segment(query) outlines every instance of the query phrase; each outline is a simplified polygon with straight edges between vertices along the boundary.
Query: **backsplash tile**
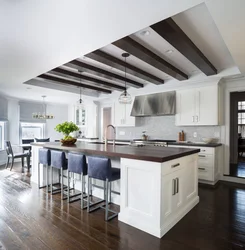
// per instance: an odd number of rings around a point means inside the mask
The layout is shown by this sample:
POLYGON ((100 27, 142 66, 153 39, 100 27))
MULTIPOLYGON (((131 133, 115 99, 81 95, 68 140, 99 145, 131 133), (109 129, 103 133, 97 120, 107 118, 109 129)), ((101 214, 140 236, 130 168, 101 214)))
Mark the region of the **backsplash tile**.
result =
POLYGON ((136 117, 136 127, 118 127, 116 135, 117 135, 117 139, 132 139, 141 138, 142 131, 146 131, 146 133, 149 137, 149 139, 169 139, 178 140, 178 133, 182 130, 184 131, 186 136, 186 140, 191 141, 202 141, 202 137, 217 137, 220 141, 221 135, 221 126, 188 126, 180 127, 175 126, 175 116, 159 116, 155 117, 136 117), (197 132, 197 138, 193 137, 193 132, 197 132), (125 135, 120 135, 121 131, 125 132, 125 135))

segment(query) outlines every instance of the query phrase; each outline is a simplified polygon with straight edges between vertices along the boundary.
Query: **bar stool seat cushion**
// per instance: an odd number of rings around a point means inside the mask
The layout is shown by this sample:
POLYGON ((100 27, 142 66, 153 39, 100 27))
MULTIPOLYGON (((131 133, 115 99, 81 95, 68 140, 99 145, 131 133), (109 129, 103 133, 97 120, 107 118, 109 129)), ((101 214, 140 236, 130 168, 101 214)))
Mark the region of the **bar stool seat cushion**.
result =
POLYGON ((111 173, 112 171, 111 176, 112 177, 108 180, 113 181, 120 179, 120 169, 118 168, 111 168, 111 173))
POLYGON ((83 173, 83 175, 87 175, 87 166, 86 159, 85 155, 77 154, 73 153, 69 153, 68 156, 68 169, 70 172, 79 174, 83 173))
POLYGON ((44 165, 48 165, 49 166, 51 162, 51 154, 49 149, 41 148, 39 150, 39 163, 44 165))
POLYGON ((88 166, 89 164, 88 171, 88 175, 93 178, 105 181, 107 178, 109 181, 113 181, 119 179, 120 179, 120 169, 112 168, 111 167, 111 160, 107 158, 89 156, 88 159, 88 166))
POLYGON ((68 167, 67 160, 65 156, 65 153, 64 152, 52 150, 51 153, 51 166, 55 168, 60 169, 66 170, 68 167))

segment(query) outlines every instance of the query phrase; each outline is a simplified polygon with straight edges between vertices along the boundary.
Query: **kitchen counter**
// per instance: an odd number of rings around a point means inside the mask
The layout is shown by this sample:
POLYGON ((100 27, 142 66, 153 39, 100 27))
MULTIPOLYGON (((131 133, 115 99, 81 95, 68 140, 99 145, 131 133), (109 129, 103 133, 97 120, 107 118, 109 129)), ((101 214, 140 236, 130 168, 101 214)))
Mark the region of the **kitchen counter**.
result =
POLYGON ((168 142, 168 145, 174 145, 187 146, 191 146, 206 147, 218 147, 223 145, 220 143, 201 143, 185 142, 168 142))
MULTIPOLYGON (((199 200, 198 191, 198 153, 200 149, 160 147, 148 146, 138 147, 127 145, 105 145, 100 142, 78 142, 72 146, 63 146, 58 142, 48 142, 44 143, 32 143, 32 170, 31 182, 38 183, 38 174, 39 148, 46 148, 68 152, 75 152, 83 154, 97 156, 106 156, 110 158, 113 167, 120 168, 120 180, 112 182, 112 202, 116 204, 120 205, 120 212, 118 216, 118 220, 143 231, 160 238, 166 233, 194 207, 198 204, 199 200)), ((97 180, 93 180, 93 196, 104 199, 103 181, 97 180)), ((46 170, 41 164, 40 169, 40 184, 45 185, 46 170)), ((81 186, 80 177, 75 174, 75 190, 81 190, 81 186)), ((58 169, 53 169, 53 181, 59 183, 59 173, 58 169)), ((67 185, 66 177, 63 184, 67 185)))
MULTIPOLYGON (((86 154, 92 154, 111 157, 116 157, 132 159, 147 161, 156 162, 164 162, 193 154, 200 152, 200 150, 198 149, 172 148, 164 147, 153 147, 149 146, 139 147, 135 147, 127 145, 119 145, 115 146, 111 145, 98 144, 94 143, 78 142, 74 145, 70 146, 64 146, 57 142, 48 142, 46 143, 41 143, 42 147, 52 149, 67 151, 80 152, 86 154)), ((32 143, 32 145, 41 145, 36 143, 32 143)))

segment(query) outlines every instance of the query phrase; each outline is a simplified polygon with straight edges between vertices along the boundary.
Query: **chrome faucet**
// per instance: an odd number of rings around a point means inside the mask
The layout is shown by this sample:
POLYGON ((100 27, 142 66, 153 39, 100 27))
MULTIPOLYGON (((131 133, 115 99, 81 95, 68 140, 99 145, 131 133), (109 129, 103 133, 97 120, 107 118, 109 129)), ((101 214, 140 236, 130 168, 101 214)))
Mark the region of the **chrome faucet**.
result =
POLYGON ((114 132, 113 146, 115 146, 116 131, 115 127, 113 125, 109 124, 109 126, 108 124, 105 130, 105 144, 106 146, 108 142, 107 133, 108 128, 111 127, 113 128, 114 132))

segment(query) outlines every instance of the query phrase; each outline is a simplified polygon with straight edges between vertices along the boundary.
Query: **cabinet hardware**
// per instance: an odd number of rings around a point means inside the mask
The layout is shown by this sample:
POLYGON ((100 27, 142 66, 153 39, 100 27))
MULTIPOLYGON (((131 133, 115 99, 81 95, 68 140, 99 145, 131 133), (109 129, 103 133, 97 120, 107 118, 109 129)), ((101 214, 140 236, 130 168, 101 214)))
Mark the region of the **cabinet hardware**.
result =
POLYGON ((200 170, 207 170, 204 168, 197 168, 200 170))
POLYGON ((181 164, 178 163, 176 164, 171 165, 171 168, 174 168, 179 166, 181 164))
POLYGON ((198 155, 198 157, 203 157, 203 158, 207 156, 203 155, 198 155))
POLYGON ((198 116, 196 116, 196 122, 198 122, 198 116))
POLYGON ((192 116, 192 122, 196 121, 195 120, 195 117, 194 119, 195 116, 192 116))
POLYGON ((176 178, 176 193, 179 193, 179 178, 176 178))
POLYGON ((173 179, 172 182, 172 195, 174 196, 176 194, 175 185, 176 179, 173 179))

